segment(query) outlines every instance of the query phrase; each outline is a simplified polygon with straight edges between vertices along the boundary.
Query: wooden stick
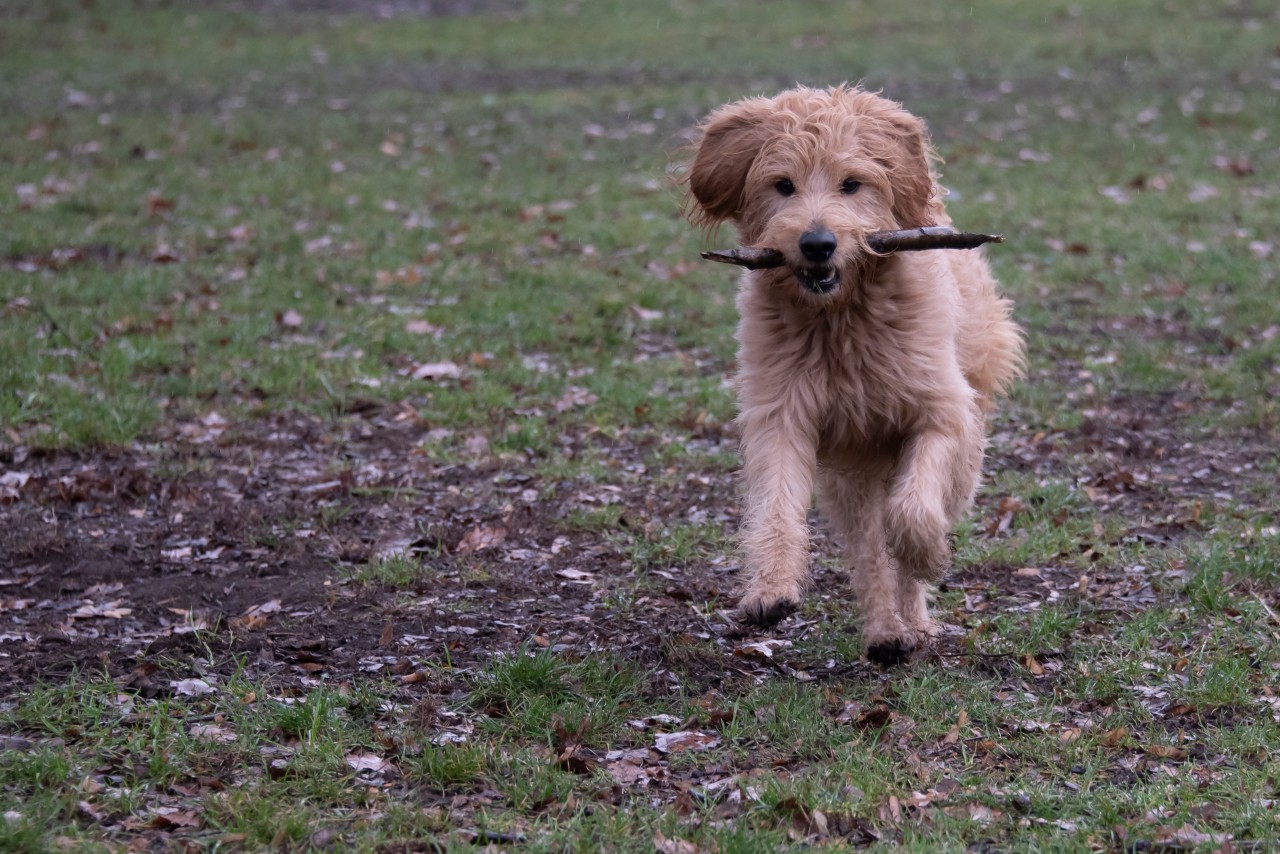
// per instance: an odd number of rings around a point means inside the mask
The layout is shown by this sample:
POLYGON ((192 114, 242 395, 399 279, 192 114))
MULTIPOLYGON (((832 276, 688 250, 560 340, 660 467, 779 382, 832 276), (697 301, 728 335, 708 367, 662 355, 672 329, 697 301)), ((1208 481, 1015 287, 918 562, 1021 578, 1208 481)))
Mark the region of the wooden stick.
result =
POLYGON ((1004 243, 1004 237, 1000 235, 960 232, 948 227, 922 227, 922 228, 873 233, 867 239, 869 246, 878 253, 889 253, 897 251, 919 251, 935 249, 972 249, 987 243, 1004 243))
POLYGON ((785 265, 785 255, 776 249, 744 247, 736 249, 703 251, 700 255, 703 259, 740 266, 750 270, 774 268, 785 265))
MULTIPOLYGON (((922 251, 936 249, 972 249, 987 243, 1000 243, 1004 241, 1003 236, 976 233, 960 232, 948 227, 924 227, 912 229, 871 233, 867 238, 867 243, 872 250, 883 255, 900 251, 922 251)), ((776 249, 744 247, 730 250, 713 250, 702 252, 701 257, 705 259, 740 266, 750 270, 774 268, 785 265, 785 255, 776 249)))

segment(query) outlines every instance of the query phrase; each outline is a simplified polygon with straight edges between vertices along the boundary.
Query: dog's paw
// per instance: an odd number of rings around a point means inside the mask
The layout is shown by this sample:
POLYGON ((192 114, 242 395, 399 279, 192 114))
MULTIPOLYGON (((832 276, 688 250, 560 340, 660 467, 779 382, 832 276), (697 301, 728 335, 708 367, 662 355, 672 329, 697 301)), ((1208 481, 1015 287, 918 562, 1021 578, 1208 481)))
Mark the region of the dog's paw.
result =
POLYGON ((906 638, 896 637, 876 641, 868 644, 866 651, 867 659, 881 667, 891 667, 905 663, 916 649, 915 642, 906 638))
POLYGON ((785 596, 748 594, 739 601, 738 612, 743 622, 763 628, 771 628, 799 609, 799 601, 785 596))
POLYGON ((943 632, 942 626, 932 619, 927 617, 922 620, 912 620, 912 626, 919 635, 921 645, 926 643, 941 636, 943 632))

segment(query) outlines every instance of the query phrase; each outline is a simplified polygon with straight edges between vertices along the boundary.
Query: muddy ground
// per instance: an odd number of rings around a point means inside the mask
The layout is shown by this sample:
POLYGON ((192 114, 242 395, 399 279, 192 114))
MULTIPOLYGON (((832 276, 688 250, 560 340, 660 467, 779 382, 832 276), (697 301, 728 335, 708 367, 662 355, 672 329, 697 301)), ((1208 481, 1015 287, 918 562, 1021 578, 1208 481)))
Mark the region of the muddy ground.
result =
MULTIPOLYGON (((655 526, 690 520, 719 520, 730 534, 737 518, 732 471, 666 470, 660 478, 645 468, 658 438, 567 438, 569 454, 594 442, 615 464, 612 483, 548 482, 520 455, 497 459, 477 444, 473 454, 443 458, 430 450, 438 439, 407 410, 370 405, 331 424, 297 414, 233 425, 215 416, 167 427, 150 443, 92 453, 4 448, 0 538, 0 695, 10 695, 35 681, 59 682, 74 673, 104 673, 148 696, 164 695, 183 677, 236 671, 299 693, 321 681, 387 680, 408 695, 450 697, 490 656, 530 643, 575 655, 606 647, 661 675, 671 669, 704 688, 760 674, 732 652, 742 635, 729 613, 736 563, 732 551, 685 563, 637 566, 627 543, 655 526), (417 578, 390 582, 367 577, 378 557, 400 553, 421 558, 426 568, 417 578), (572 521, 611 502, 622 505, 616 526, 602 531, 572 521)), ((1249 513, 1250 495, 1269 495, 1264 462, 1275 453, 1261 434, 1189 441, 1180 430, 1174 402, 1116 400, 1094 408, 1071 433, 1028 434, 1009 421, 998 425, 987 467, 1012 468, 1071 483, 1121 524, 1111 539, 1165 544, 1195 535, 1208 508, 1227 504, 1249 513)), ((1058 595, 1081 596, 1098 612, 1119 616, 1143 607, 1180 581, 1129 568, 1097 569, 1081 589, 1080 557, 1107 544, 1093 539, 1048 567, 964 566, 952 574, 943 590, 965 589, 963 610, 991 612, 1058 595)), ((984 494, 974 512, 981 536, 1010 536, 1024 507, 1019 497, 984 494)), ((870 668, 864 661, 777 661, 768 664, 792 673, 870 668)), ((688 442, 710 451, 733 448, 733 437, 714 429, 688 442)), ((840 580, 818 562, 820 595, 843 597, 840 580)), ((834 555, 834 546, 816 517, 815 557, 834 555)), ((795 617, 773 632, 780 637, 803 635, 811 624, 795 617)), ((959 652, 952 635, 930 652, 944 658, 959 652)), ((964 612, 940 615, 963 624, 964 612)))

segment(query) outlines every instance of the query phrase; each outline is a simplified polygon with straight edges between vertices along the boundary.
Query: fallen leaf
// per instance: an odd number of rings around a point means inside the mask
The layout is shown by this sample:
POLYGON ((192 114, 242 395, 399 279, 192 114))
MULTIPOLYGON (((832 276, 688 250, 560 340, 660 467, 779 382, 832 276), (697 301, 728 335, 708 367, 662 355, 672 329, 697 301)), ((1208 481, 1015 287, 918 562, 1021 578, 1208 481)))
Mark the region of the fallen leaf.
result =
POLYGON ((158 828, 173 827, 199 828, 202 824, 202 820, 195 812, 171 807, 158 807, 152 815, 151 826, 158 828))
POLYGON ((598 765, 594 757, 590 756, 580 744, 569 744, 556 756, 556 765, 561 769, 575 774, 584 775, 593 774, 598 765))
POLYGON ((654 834, 652 842, 655 849, 660 854, 698 854, 699 850, 696 844, 689 841, 676 838, 668 838, 659 831, 654 834))
POLYGON ((663 311, 647 309, 637 305, 632 305, 632 310, 639 320, 648 322, 662 319, 664 315, 663 311))
POLYGON ((791 640, 781 639, 768 639, 762 641, 746 643, 734 649, 734 655, 742 657, 752 657, 764 659, 771 659, 775 650, 786 648, 792 645, 791 640))
POLYGON ((217 693, 218 689, 201 679, 194 678, 171 682, 170 685, 179 694, 186 696, 202 696, 210 694, 217 693))
POLYGON ((368 771, 379 773, 393 767, 390 762, 378 756, 370 754, 353 754, 346 755, 346 764, 357 772, 368 771))
POLYGON ((1114 747, 1119 745, 1127 739, 1129 735, 1129 731, 1127 727, 1120 727, 1107 731, 1103 736, 1103 744, 1109 747, 1114 747))
POLYGON ((1178 747, 1165 745, 1149 745, 1142 749, 1149 755, 1159 758, 1181 761, 1187 759, 1187 754, 1186 750, 1178 747))
POLYGON ((628 721, 628 726, 638 730, 642 730, 662 725, 680 724, 684 719, 673 715, 665 714, 659 714, 642 719, 637 719, 628 721))
POLYGON ((443 333, 443 329, 425 320, 417 319, 408 321, 405 326, 405 331, 411 334, 417 334, 438 336, 443 333))
POLYGON ((957 721, 944 736, 942 740, 942 744, 954 744, 958 742, 961 730, 968 722, 968 716, 967 711, 962 709, 959 713, 957 721))
POLYGON ((1219 155, 1212 158, 1212 165, 1218 170, 1234 177, 1246 177, 1254 174, 1255 170, 1251 162, 1246 156, 1231 157, 1219 155))
POLYGON ((661 769, 648 767, 630 760, 621 760, 607 763, 605 769, 615 783, 621 786, 633 786, 646 784, 655 776, 660 773, 661 769))
POLYGON ((431 380, 450 379, 459 377, 461 373, 460 367, 452 362, 438 362, 418 365, 410 374, 411 378, 417 380, 431 380))
POLYGON ((203 741, 227 743, 235 741, 237 737, 233 731, 217 725, 207 724, 196 724, 190 728, 189 733, 192 737, 203 741))
POLYGON ((245 616, 257 616, 275 613, 281 610, 281 600, 277 599, 272 599, 258 605, 252 606, 245 611, 245 616))
POLYGON ((27 484, 31 477, 30 473, 15 471, 7 471, 0 475, 0 501, 10 501, 18 499, 22 488, 27 484))
MULTIPOLYGON (((1198 830, 1190 824, 1186 824, 1174 830, 1160 832, 1157 840, 1159 848, 1165 850, 1183 850, 1210 845, 1223 845, 1231 840, 1231 835, 1223 833, 1206 833, 1198 830)), ((1228 848, 1224 850, 1234 850, 1234 848, 1228 848)))
POLYGON ((146 200, 146 216, 152 218, 164 212, 172 211, 175 207, 175 203, 169 199, 154 195, 149 195, 146 200))
POLYGON ((506 529, 502 527, 492 527, 478 526, 469 532, 460 540, 454 550, 460 554, 471 554, 491 548, 499 544, 505 540, 507 533, 506 529))
POLYGON ((119 601, 100 604, 85 603, 69 616, 74 619, 82 619, 99 617, 113 619, 119 619, 132 614, 132 609, 119 607, 119 601))
POLYGON ((301 314, 294 309, 290 308, 281 312, 277 312, 275 316, 277 322, 281 327, 288 328, 297 328, 302 326, 303 320, 301 314))
POLYGON ((884 703, 878 703, 872 707, 862 712, 856 720, 850 721, 854 726, 861 729, 880 729, 889 723, 892 718, 892 711, 884 703))
POLYGON ((719 745, 720 740, 719 736, 693 731, 681 731, 667 734, 656 734, 655 739, 655 749, 664 754, 677 753, 687 751, 697 751, 710 749, 719 745))
POLYGON ((166 243, 159 243, 152 252, 150 258, 153 263, 163 264, 179 262, 181 257, 173 247, 166 243))

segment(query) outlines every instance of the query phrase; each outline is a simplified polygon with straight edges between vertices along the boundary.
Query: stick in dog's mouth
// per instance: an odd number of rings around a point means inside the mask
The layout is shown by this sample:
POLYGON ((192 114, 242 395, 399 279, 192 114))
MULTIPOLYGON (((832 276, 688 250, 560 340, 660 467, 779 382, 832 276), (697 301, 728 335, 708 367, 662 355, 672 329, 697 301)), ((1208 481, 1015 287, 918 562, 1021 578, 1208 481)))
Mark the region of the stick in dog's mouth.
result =
MULTIPOLYGON (((931 226, 904 230, 876 232, 867 236, 867 244, 875 253, 884 254, 903 251, 921 251, 937 249, 971 249, 989 243, 1004 243, 1004 237, 1000 235, 960 232, 948 227, 931 226)), ((741 266, 750 270, 775 268, 786 265, 785 255, 776 249, 768 248, 742 247, 728 250, 711 250, 700 253, 703 259, 741 266)))

